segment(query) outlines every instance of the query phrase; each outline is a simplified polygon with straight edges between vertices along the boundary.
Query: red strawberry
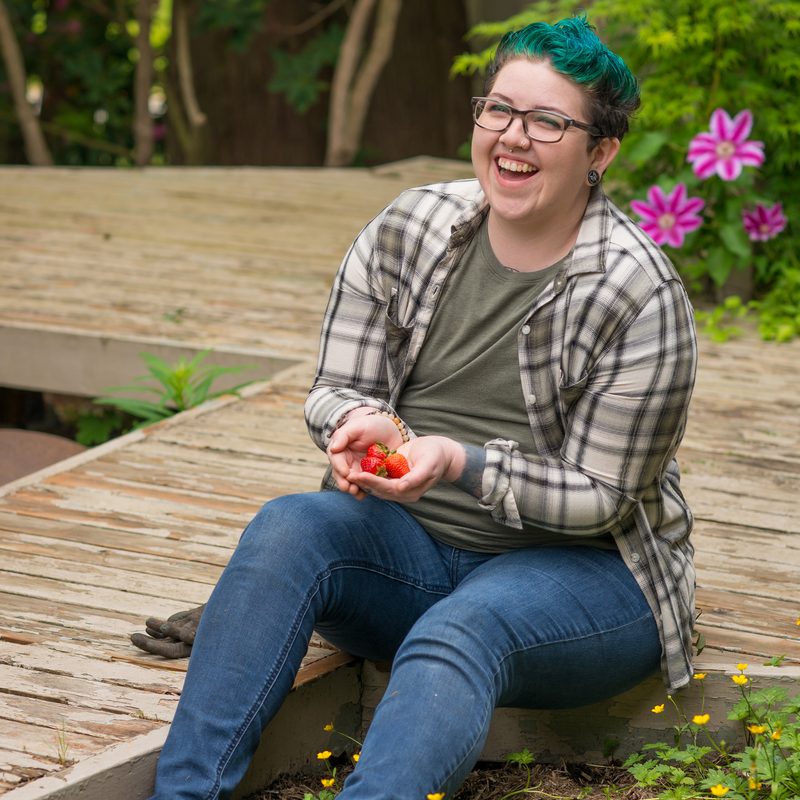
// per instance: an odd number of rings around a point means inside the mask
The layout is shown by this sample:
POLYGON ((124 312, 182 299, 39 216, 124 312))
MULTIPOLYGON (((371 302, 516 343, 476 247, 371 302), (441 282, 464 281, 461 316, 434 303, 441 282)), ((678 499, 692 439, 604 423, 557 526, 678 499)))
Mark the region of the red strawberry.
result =
POLYGON ((390 452, 388 447, 381 442, 376 442, 367 449, 366 457, 372 457, 380 459, 382 461, 388 456, 390 452))
POLYGON ((408 473, 410 469, 406 459, 401 453, 392 452, 383 463, 384 468, 389 478, 399 478, 408 473))
POLYGON ((385 459, 383 458, 372 456, 366 456, 361 459, 360 464, 362 471, 377 475, 381 477, 386 477, 387 473, 384 465, 385 459))

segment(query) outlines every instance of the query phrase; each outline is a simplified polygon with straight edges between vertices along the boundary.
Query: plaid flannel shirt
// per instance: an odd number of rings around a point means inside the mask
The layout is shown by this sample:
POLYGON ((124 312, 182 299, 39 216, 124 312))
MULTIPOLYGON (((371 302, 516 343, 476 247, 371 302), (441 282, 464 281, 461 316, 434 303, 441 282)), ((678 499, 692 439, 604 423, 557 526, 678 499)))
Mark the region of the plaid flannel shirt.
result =
MULTIPOLYGON (((682 437, 695 375, 697 353, 692 310, 682 284, 669 260, 635 224, 616 208, 598 187, 592 192, 570 260, 533 303, 518 335, 520 378, 536 452, 521 452, 516 442, 497 438, 485 443, 486 462, 479 506, 501 523, 520 529, 523 520, 554 531, 584 535, 609 531, 652 608, 661 635, 663 680, 673 690, 690 681, 695 578, 690 539, 693 518, 681 493, 675 453, 682 437)), ((476 180, 466 180, 409 189, 367 225, 350 248, 336 276, 323 324, 317 373, 306 403, 306 419, 312 439, 323 450, 346 412, 364 405, 392 412, 424 342, 443 283, 458 262, 486 212, 485 200, 476 180)))

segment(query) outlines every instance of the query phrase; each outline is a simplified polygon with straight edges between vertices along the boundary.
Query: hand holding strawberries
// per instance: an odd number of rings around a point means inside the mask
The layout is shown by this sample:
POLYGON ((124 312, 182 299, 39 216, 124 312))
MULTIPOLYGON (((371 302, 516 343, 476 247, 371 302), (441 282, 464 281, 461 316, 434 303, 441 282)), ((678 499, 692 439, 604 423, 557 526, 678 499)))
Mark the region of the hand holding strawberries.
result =
MULTIPOLYGON (((365 464, 360 463, 349 476, 349 480, 361 489, 381 498, 403 503, 414 502, 441 480, 453 481, 461 475, 465 461, 465 452, 462 446, 455 441, 446 437, 436 436, 422 436, 398 446, 396 456, 389 454, 383 462, 387 477, 363 468, 372 466, 373 462, 367 461, 368 455, 364 456, 365 464), (389 469, 385 462, 400 455, 409 467, 409 471, 396 478, 388 477, 389 469)), ((377 454, 373 453, 371 457, 375 458, 377 454)))
POLYGON ((389 449, 399 447, 402 443, 402 439, 396 426, 387 417, 373 414, 374 409, 365 407, 356 409, 349 416, 344 425, 334 432, 327 450, 333 476, 340 490, 352 494, 360 500, 365 496, 363 489, 351 480, 351 475, 360 473, 360 462, 369 447, 377 441, 384 442, 389 449))

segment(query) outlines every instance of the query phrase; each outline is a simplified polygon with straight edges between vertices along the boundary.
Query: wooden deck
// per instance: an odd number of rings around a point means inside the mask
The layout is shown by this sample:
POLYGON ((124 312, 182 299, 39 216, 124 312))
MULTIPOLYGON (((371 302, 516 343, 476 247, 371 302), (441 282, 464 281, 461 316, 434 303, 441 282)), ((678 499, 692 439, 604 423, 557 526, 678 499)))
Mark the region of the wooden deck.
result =
MULTIPOLYGON (((402 186, 443 177, 449 166, 440 162, 412 162, 373 173, 296 170, 174 170, 135 172, 0 169, 0 383, 63 391, 47 373, 47 364, 70 360, 77 341, 108 348, 115 342, 166 342, 168 347, 220 346, 234 355, 273 359, 268 382, 251 388, 242 399, 222 399, 91 451, 0 489, 0 793, 12 800, 53 796, 69 776, 99 774, 103 757, 135 759, 158 751, 181 688, 185 664, 139 654, 126 639, 148 615, 169 613, 205 600, 243 527, 262 502, 283 492, 317 488, 324 460, 305 434, 301 409, 313 368, 319 320, 335 267, 354 232, 402 186), (289 194, 288 211, 271 199, 278 190, 289 194), (312 237, 303 221, 320 220, 312 237), (179 323, 168 311, 184 307, 179 323), (40 350, 61 344, 54 355, 40 350)), ((685 490, 695 512, 701 630, 708 643, 697 662, 723 677, 740 660, 768 678, 800 679, 800 544, 800 342, 767 345, 750 334, 721 346, 702 339, 700 371, 690 425, 681 454, 685 490), (762 668, 757 665, 775 655, 786 655, 783 667, 762 668)), ((348 660, 319 642, 311 648, 300 683, 348 660)), ((113 383, 99 369, 91 380, 113 383)))
POLYGON ((312 169, 152 169, 136 171, 0 168, 0 385, 92 396, 144 372, 138 354, 146 350, 166 359, 212 347, 216 364, 255 364, 257 369, 244 377, 266 378, 297 361, 315 358, 321 317, 336 267, 359 229, 405 187, 472 174, 466 164, 434 159, 415 159, 370 170, 312 169))

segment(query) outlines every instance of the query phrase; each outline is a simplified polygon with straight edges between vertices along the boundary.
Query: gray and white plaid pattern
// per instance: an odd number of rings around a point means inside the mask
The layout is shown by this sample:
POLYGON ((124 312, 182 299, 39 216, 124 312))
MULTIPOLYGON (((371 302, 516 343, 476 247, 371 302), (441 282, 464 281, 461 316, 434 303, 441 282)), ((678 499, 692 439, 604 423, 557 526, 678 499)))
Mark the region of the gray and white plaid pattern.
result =
MULTIPOLYGON (((691 634, 694 615, 694 577, 691 514, 681 493, 675 453, 682 437, 695 375, 697 355, 693 314, 682 283, 669 260, 644 232, 613 205, 599 187, 593 190, 571 258, 532 306, 518 336, 520 376, 537 452, 522 453, 515 442, 497 438, 485 444, 486 461, 480 505, 499 522, 520 529, 522 521, 565 534, 613 533, 623 557, 652 606, 662 639, 664 680, 672 690, 687 684, 691 675, 691 634)), ((427 186, 406 191, 364 228, 346 255, 336 277, 323 324, 317 374, 306 403, 306 418, 313 441, 324 450, 337 423, 351 409, 366 405, 392 412, 422 346, 442 287, 486 213, 485 200, 475 179, 427 186)))

